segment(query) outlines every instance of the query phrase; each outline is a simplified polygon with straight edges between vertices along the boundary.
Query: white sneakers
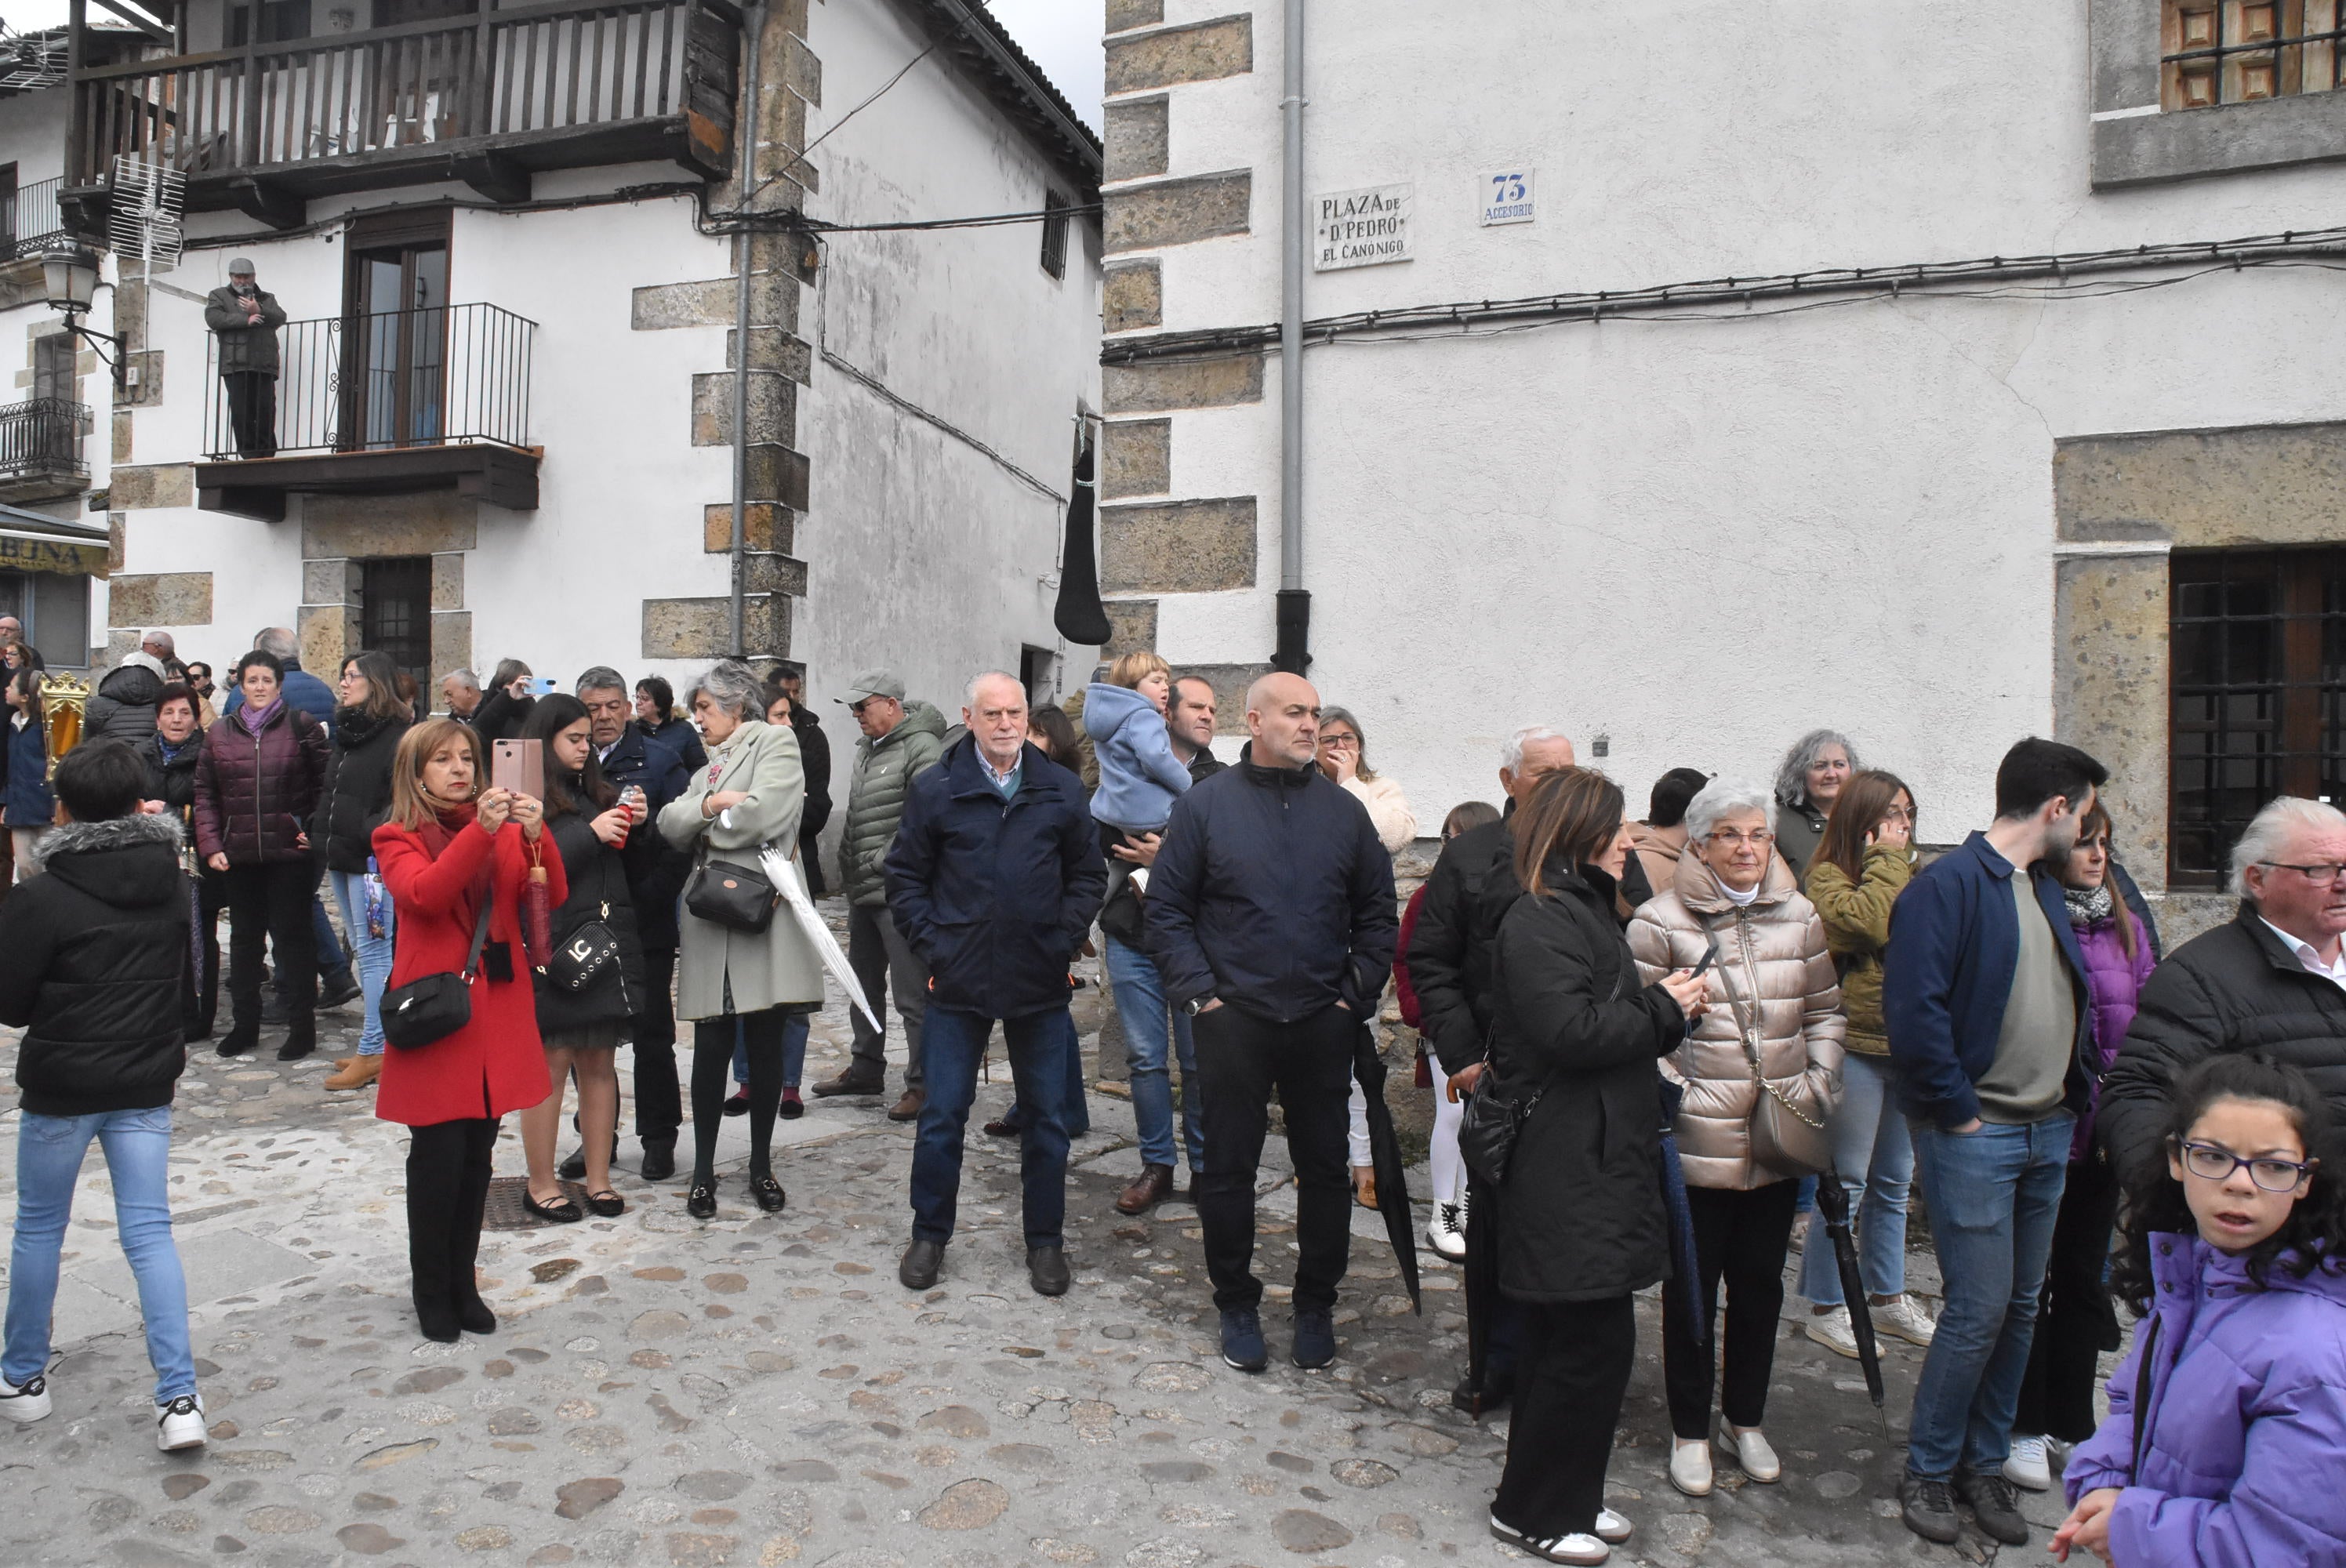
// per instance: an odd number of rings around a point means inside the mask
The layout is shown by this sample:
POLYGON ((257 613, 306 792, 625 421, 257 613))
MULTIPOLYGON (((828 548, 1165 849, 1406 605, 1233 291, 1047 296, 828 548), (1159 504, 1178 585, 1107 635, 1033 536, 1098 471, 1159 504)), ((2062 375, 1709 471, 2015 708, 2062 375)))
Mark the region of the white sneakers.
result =
POLYGON ((1733 1453, 1740 1467, 1751 1481, 1762 1483, 1774 1483, 1781 1478, 1781 1462, 1760 1430, 1739 1432, 1721 1416, 1717 1440, 1720 1447, 1733 1453))
POLYGON ((1426 1233, 1429 1244, 1444 1257, 1454 1260, 1464 1259, 1466 1250, 1467 1204, 1464 1198, 1454 1203, 1437 1203, 1426 1233))
POLYGON ((1634 1526, 1627 1518, 1608 1508, 1600 1508, 1596 1523, 1596 1533, 1604 1542, 1616 1544, 1627 1542, 1634 1532, 1634 1526))
POLYGON ((1712 1490, 1714 1480, 1708 1443, 1698 1441, 1674 1440, 1668 1475, 1673 1486, 1684 1494, 1694 1497, 1708 1496, 1712 1490))
POLYGON ((208 1431, 200 1395, 189 1394, 180 1396, 158 1406, 158 1445, 163 1451, 178 1451, 204 1446, 208 1441, 208 1431))
POLYGON ((18 1424, 28 1424, 45 1418, 50 1413, 51 1404, 44 1376, 36 1374, 22 1386, 11 1383, 4 1377, 0 1377, 0 1416, 18 1424))
POLYGON ((1811 1312, 1801 1323, 1802 1332, 1811 1340, 1841 1356, 1855 1359, 1860 1353, 1846 1306, 1838 1306, 1824 1313, 1811 1312))
POLYGON ((1530 1536, 1492 1515, 1488 1522, 1493 1537, 1541 1560, 1560 1563, 1586 1565, 1589 1568, 1606 1563, 1611 1553, 1607 1541, 1626 1541, 1633 1529, 1627 1519, 1608 1509, 1600 1509, 1596 1527, 1599 1532, 1618 1532, 1603 1536, 1580 1532, 1544 1538, 1530 1536))
POLYGON ((2003 1466, 2003 1477, 2014 1485, 2031 1491, 2043 1492, 2050 1490, 2053 1484, 2047 1439, 2040 1435, 2024 1436, 2016 1434, 2012 1438, 2010 1451, 2003 1466))
MULTIPOLYGON (((1920 1347, 1929 1347, 1935 1332, 1935 1319, 1908 1295, 1902 1295, 1892 1303, 1870 1307, 1870 1317, 1877 1337, 1895 1337, 1920 1347)), ((1810 1314, 1800 1327, 1809 1339, 1841 1355, 1854 1359, 1860 1354, 1847 1308, 1836 1307, 1828 1312, 1810 1314)))

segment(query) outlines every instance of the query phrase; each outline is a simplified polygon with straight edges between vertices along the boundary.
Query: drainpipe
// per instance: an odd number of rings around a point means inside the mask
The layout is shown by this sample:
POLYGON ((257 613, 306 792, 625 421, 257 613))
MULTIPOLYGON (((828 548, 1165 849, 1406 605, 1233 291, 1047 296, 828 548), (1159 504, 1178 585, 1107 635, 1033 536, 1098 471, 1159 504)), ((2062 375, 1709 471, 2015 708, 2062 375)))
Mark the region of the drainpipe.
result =
POLYGON ((1308 201, 1303 182, 1304 0, 1285 0, 1283 127, 1283 276, 1281 336, 1281 572, 1276 604, 1276 647, 1271 664, 1279 670, 1303 675, 1310 662, 1309 641, 1311 596, 1302 584, 1302 335, 1305 260, 1310 239, 1308 201))
POLYGON ((750 339, 752 234, 746 225, 749 204, 756 187, 756 155, 760 124, 760 85, 765 5, 761 0, 745 12, 744 34, 747 44, 743 123, 736 127, 741 146, 739 186, 744 227, 735 237, 737 270, 733 402, 733 470, 730 552, 729 629, 732 657, 746 658, 746 516, 749 485, 749 393, 751 351, 750 339))

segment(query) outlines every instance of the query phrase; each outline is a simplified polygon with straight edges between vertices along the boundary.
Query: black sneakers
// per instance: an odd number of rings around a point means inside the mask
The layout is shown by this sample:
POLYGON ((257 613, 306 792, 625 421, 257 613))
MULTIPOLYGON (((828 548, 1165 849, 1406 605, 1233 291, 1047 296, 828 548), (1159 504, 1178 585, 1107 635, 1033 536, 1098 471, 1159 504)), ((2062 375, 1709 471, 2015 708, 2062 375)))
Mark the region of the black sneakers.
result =
POLYGON ((1222 1358, 1227 1365, 1236 1369, 1250 1373, 1261 1372, 1267 1365, 1268 1353, 1260 1325, 1259 1312, 1251 1308, 1224 1310, 1219 1317, 1222 1358))
POLYGON ((2020 1510, 2016 1488, 2000 1474, 1973 1474, 1959 1471, 1953 1489, 1957 1499, 1971 1507, 1982 1532, 2003 1544, 2025 1545, 2030 1538, 2029 1527, 2020 1510))
POLYGON ((1302 1369, 1317 1369, 1327 1366, 1335 1359, 1336 1344, 1331 1314, 1328 1309, 1298 1309, 1293 1316, 1293 1340, 1290 1356, 1294 1365, 1302 1369))
POLYGON ((1961 1522, 1955 1512, 1951 1488, 1946 1481, 1923 1478, 1908 1472, 1902 1475, 1898 1488, 1902 1518, 1909 1528, 1928 1541, 1953 1545, 1961 1537, 1961 1522))

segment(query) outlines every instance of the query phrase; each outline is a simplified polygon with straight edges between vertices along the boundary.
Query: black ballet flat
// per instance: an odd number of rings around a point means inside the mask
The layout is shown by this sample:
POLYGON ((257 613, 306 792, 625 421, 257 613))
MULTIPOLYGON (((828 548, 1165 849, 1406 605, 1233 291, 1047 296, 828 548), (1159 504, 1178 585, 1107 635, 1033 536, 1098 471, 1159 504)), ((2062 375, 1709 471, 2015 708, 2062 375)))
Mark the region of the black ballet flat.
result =
POLYGON ((688 1214, 696 1219, 704 1220, 714 1219, 717 1210, 713 1180, 709 1183, 695 1183, 689 1189, 686 1207, 688 1214))
POLYGON ((786 1195, 782 1186, 775 1177, 769 1174, 754 1177, 750 1183, 750 1191, 760 1208, 769 1213, 780 1212, 785 1207, 786 1195))
POLYGON ((550 1224, 567 1224, 580 1222, 585 1217, 584 1211, 565 1194, 553 1204, 541 1204, 525 1190, 524 1207, 532 1217, 550 1224))
POLYGON ((627 1206, 624 1199, 615 1193, 607 1189, 602 1192, 588 1194, 586 1199, 586 1206, 597 1217, 615 1217, 625 1214, 627 1206))

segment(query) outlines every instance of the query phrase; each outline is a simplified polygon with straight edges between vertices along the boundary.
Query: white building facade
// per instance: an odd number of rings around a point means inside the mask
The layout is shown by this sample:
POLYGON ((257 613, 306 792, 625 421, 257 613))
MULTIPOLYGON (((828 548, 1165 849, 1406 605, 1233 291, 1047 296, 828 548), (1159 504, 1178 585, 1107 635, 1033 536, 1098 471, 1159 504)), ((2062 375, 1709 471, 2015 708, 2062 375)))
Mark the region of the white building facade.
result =
MULTIPOLYGON (((2204 889, 2244 818, 2274 791, 2346 796, 2345 643, 2346 323, 2339 301, 2346 46, 2273 41, 2281 8, 2204 0, 2008 0, 1956 8, 1688 6, 1672 14, 1669 47, 1599 10, 1508 0, 1469 15, 1383 0, 1305 5, 1300 551, 1312 679, 1362 718, 1375 767, 1402 782, 1429 828, 1456 801, 1494 796, 1500 744, 1522 722, 1558 722, 1642 804, 1651 779, 1679 764, 1764 780, 1795 736, 1830 724, 1916 789, 1926 839, 1948 842, 1987 820, 2002 750, 2030 732, 2076 740, 2110 764, 2121 847, 2147 883, 2204 889)), ((1271 659, 1282 559, 1282 105, 1287 14, 1280 0, 1108 0, 1104 579, 1119 639, 1240 682, 1271 659)))
POLYGON ((896 667, 917 694, 949 701, 975 669, 1089 667, 1052 629, 1056 564, 1077 443, 1097 409, 1097 140, 983 10, 954 0, 786 1, 740 10, 722 0, 452 7, 422 0, 279 0, 259 7, 155 0, 152 41, 117 64, 81 59, 54 99, 68 218, 91 233, 117 202, 117 158, 161 164, 187 177, 186 252, 150 279, 123 255, 107 258, 130 367, 100 478, 117 555, 94 636, 118 654, 148 626, 171 630, 184 656, 231 661, 260 626, 296 625, 309 668, 376 646, 432 688, 441 673, 517 657, 565 686, 590 664, 683 680, 728 653, 803 667, 818 698, 872 664, 896 667), (284 310, 271 450, 237 433, 203 301, 241 256, 284 310), (735 464, 745 494, 736 597, 735 464), (757 143, 746 194, 741 148, 757 143))

